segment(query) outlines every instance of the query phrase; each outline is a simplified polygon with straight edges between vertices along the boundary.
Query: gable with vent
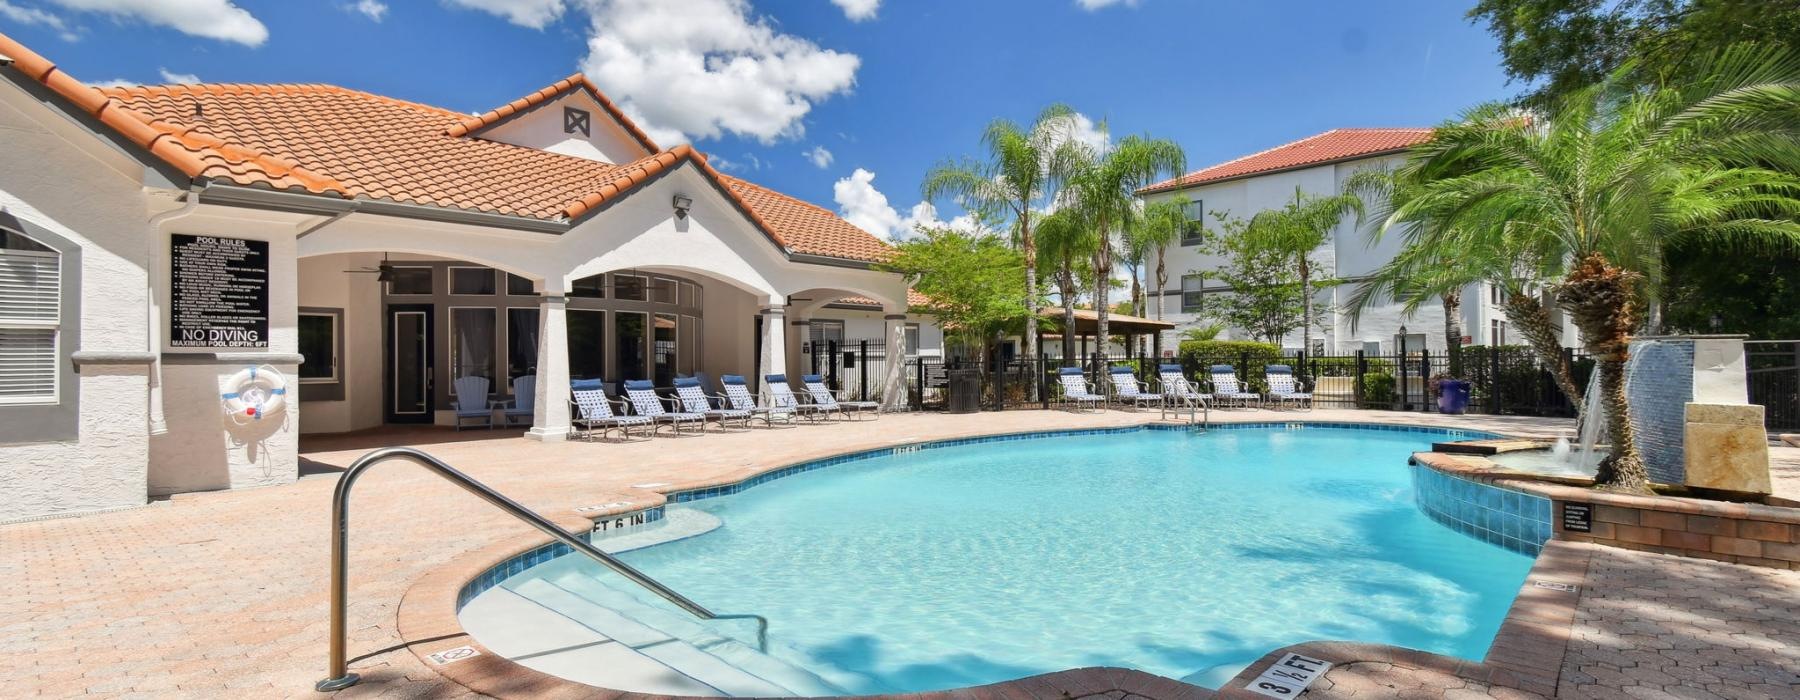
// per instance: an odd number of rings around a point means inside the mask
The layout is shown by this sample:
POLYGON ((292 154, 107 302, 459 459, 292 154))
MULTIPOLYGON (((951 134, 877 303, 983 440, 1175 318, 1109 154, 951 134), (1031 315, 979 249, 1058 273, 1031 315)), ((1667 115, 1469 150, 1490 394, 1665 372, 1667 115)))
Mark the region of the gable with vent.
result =
POLYGON ((612 164, 631 163, 654 153, 646 139, 635 133, 635 127, 581 83, 575 83, 551 95, 471 132, 468 136, 612 164))

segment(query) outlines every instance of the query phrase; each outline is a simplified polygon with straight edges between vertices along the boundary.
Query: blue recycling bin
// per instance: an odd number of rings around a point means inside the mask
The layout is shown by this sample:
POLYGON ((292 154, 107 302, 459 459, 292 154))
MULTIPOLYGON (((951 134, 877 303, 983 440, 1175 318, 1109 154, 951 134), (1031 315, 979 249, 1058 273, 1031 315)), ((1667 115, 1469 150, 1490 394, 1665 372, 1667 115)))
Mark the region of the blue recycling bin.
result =
POLYGON ((1470 401, 1471 383, 1464 380, 1442 380, 1439 384, 1438 406, 1440 413, 1449 414, 1464 414, 1470 401))

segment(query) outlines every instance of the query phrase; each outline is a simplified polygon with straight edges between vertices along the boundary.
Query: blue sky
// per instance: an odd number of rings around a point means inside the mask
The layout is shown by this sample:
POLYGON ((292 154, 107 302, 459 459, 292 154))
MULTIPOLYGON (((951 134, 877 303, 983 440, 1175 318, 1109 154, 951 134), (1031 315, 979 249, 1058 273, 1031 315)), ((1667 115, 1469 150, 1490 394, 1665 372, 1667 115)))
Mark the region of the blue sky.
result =
MULTIPOLYGON (((930 213, 916 210, 920 177, 938 160, 977 153, 980 130, 995 116, 1027 121, 1046 104, 1061 101, 1110 126, 1113 134, 1145 133, 1178 141, 1196 168, 1335 127, 1431 125, 1474 103, 1513 94, 1499 68, 1493 38, 1463 19, 1464 3, 1431 0, 1381 2, 1130 0, 0 0, 0 28, 88 82, 325 82, 472 112, 485 111, 581 69, 644 123, 665 147, 688 139, 739 175, 843 212, 862 227, 889 234, 930 213)), ((941 202, 943 219, 958 212, 941 202)))

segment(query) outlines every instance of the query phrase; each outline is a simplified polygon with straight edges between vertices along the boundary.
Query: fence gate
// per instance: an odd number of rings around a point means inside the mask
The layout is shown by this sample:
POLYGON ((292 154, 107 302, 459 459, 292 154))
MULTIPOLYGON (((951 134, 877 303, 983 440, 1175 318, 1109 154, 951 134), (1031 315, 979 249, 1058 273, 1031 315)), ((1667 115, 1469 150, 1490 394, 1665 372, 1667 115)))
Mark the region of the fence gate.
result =
POLYGON ((1745 341, 1749 403, 1764 405, 1765 409, 1765 426, 1771 430, 1800 430, 1800 340, 1745 341))
POLYGON ((854 400, 880 401, 887 365, 886 343, 882 338, 835 341, 803 342, 801 350, 801 364, 806 373, 820 375, 831 389, 844 391, 844 397, 854 400))

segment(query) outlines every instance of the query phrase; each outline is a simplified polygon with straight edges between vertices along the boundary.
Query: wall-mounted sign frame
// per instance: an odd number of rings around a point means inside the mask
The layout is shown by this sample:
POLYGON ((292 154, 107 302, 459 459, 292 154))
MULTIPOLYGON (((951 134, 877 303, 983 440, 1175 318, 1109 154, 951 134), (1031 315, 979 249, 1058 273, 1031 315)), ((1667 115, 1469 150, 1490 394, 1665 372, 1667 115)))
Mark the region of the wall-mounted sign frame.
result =
POLYGON ((174 347, 217 348, 265 348, 269 346, 269 245, 268 241, 185 234, 170 234, 170 328, 168 343, 174 347))

